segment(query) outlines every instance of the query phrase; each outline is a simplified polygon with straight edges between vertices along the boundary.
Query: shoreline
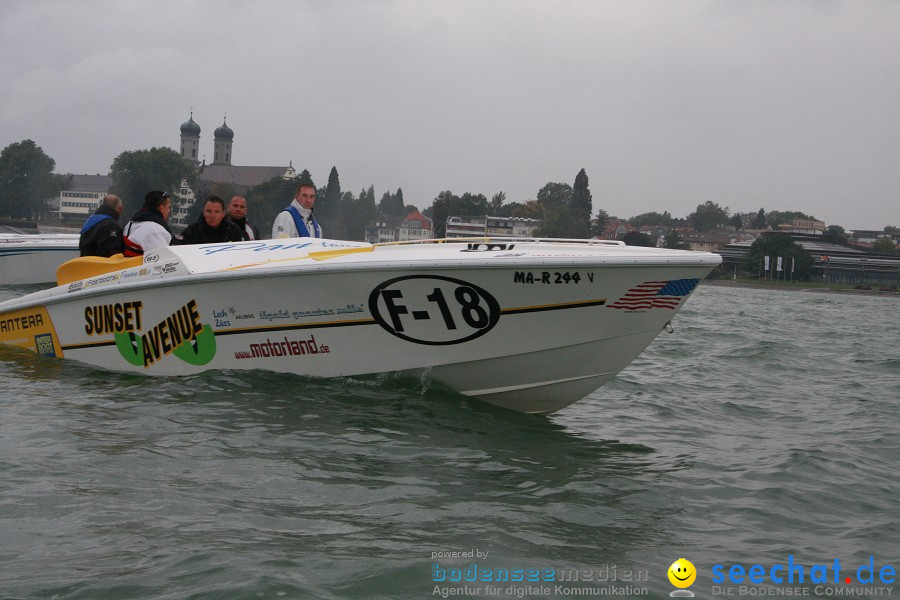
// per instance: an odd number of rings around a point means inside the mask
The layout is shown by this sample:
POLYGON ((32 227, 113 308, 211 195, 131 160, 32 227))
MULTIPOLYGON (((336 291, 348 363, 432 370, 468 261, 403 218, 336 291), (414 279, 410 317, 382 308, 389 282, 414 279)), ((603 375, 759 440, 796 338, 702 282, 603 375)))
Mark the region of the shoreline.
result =
POLYGON ((833 289, 825 287, 793 287, 789 284, 763 283, 751 283, 729 280, 702 280, 701 285, 742 288, 759 289, 793 292, 815 292, 828 294, 857 295, 861 295, 894 298, 900 298, 900 292, 892 291, 885 291, 873 289, 868 290, 860 289, 833 289))

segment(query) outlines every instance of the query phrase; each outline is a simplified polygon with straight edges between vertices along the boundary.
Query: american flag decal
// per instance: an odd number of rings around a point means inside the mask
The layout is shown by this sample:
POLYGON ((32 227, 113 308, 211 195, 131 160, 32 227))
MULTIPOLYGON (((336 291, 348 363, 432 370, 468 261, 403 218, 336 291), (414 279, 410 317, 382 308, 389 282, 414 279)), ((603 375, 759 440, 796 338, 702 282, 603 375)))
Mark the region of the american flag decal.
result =
POLYGON ((690 293, 699 283, 699 278, 666 281, 644 282, 630 289, 620 298, 606 307, 631 310, 659 308, 673 309, 677 308, 682 299, 690 293))

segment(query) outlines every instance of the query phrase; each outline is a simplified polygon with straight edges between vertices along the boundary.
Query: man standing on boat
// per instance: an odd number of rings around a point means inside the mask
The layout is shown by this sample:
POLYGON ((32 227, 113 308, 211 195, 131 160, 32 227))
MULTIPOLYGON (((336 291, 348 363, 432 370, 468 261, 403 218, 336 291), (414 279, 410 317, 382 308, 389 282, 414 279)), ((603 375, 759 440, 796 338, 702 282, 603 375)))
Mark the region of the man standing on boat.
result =
POLYGON ((210 196, 206 201, 203 212, 199 219, 184 230, 181 235, 175 237, 174 244, 201 244, 231 242, 242 241, 241 232, 237 225, 225 216, 225 207, 224 202, 219 196, 210 196))
POLYGON ((313 216, 314 206, 316 198, 316 187, 310 183, 301 183, 296 191, 294 199, 291 204, 277 215, 273 224, 272 239, 299 237, 309 237, 322 238, 322 231, 320 226, 313 216))
POLYGON ((146 194, 143 206, 134 215, 124 230, 124 255, 128 257, 138 256, 155 249, 170 245, 172 241, 172 235, 166 222, 171 212, 171 199, 166 192, 154 190, 146 194))
POLYGON ((230 201, 227 208, 227 216, 240 228, 243 241, 260 240, 261 238, 259 231, 247 218, 247 203, 246 198, 239 196, 234 196, 230 201))
POLYGON ((81 256, 92 256, 109 257, 123 252, 123 230, 118 221, 123 210, 122 200, 116 195, 108 194, 103 199, 97 209, 85 222, 80 232, 79 248, 81 256))

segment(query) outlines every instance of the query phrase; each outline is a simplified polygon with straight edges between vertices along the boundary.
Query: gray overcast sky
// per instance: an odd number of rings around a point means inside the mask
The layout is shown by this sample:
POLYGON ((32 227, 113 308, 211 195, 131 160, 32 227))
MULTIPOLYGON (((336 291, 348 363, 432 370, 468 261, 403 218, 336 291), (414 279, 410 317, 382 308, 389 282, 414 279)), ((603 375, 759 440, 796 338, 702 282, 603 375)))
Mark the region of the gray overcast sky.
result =
POLYGON ((851 230, 900 224, 900 0, 701 0, 317 1, 145 0, 100 1, 0 0, 0 146, 31 138, 56 161, 58 172, 105 173, 120 151, 179 145, 179 127, 191 113, 202 129, 200 150, 211 163, 213 132, 226 115, 234 133, 234 165, 292 165, 310 170, 317 185, 325 185, 331 165, 337 165, 343 189, 356 193, 373 183, 377 196, 402 186, 406 201, 426 208, 440 191, 507 194, 507 201, 528 201, 550 180, 572 184, 580 167, 588 172, 595 208, 623 217, 664 209, 681 218, 709 199, 733 211, 799 210, 851 230))

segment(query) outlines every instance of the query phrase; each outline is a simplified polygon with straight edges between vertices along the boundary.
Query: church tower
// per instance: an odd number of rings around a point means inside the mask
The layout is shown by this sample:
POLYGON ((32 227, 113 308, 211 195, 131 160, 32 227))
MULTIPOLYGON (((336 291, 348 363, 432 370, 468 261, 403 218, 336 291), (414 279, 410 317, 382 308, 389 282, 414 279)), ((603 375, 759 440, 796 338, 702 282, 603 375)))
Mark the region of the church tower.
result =
POLYGON ((199 125, 192 120, 192 110, 191 115, 188 121, 182 124, 180 128, 181 134, 181 154, 182 158, 196 165, 199 164, 198 153, 199 141, 201 129, 199 125))
POLYGON ((227 126, 227 122, 223 119, 223 125, 218 128, 214 131, 214 156, 213 165, 231 165, 232 144, 233 142, 234 132, 227 126))

